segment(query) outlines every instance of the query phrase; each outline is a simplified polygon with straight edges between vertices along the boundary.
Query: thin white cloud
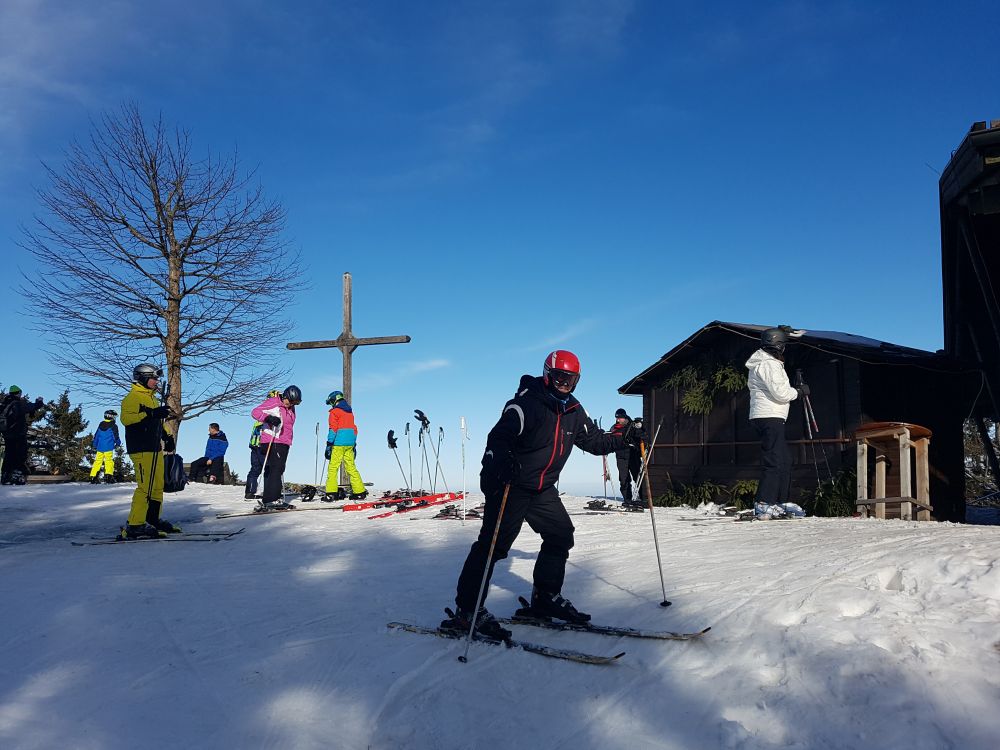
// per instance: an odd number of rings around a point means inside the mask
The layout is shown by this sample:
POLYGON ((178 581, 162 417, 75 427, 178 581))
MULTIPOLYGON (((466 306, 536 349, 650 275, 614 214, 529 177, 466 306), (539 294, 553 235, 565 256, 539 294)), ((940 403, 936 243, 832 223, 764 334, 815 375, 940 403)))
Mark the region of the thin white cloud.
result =
POLYGON ((594 317, 580 320, 573 323, 558 333, 530 345, 513 350, 515 354, 550 349, 559 346, 579 336, 589 332, 602 323, 602 319, 594 317))
MULTIPOLYGON (((399 385, 425 373, 450 367, 452 363, 446 359, 433 359, 413 361, 405 363, 393 370, 359 378, 353 385, 354 394, 367 393, 382 390, 399 385)), ((338 386, 339 381, 335 382, 327 378, 325 387, 331 390, 338 386)))

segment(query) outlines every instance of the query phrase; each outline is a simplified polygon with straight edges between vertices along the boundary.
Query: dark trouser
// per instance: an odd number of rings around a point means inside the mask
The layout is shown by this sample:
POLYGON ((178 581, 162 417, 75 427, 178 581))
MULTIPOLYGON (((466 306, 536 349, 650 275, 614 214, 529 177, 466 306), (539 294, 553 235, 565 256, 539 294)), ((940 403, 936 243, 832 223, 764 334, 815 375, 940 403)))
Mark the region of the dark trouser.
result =
POLYGON ((27 459, 27 433, 15 433, 4 434, 5 445, 2 472, 2 482, 7 483, 11 482, 14 472, 20 472, 26 479, 28 472, 26 465, 27 459))
POLYGON ((245 495, 255 495, 257 491, 258 479, 262 471, 264 458, 263 454, 256 446, 250 449, 250 469, 246 478, 246 484, 245 495))
POLYGON ((282 494, 283 485, 282 478, 290 447, 289 445, 278 443, 261 444, 260 450, 266 456, 266 464, 263 470, 263 488, 262 499, 263 503, 277 502, 282 494))
POLYGON ((762 470, 755 501, 771 504, 788 502, 791 478, 791 459, 785 437, 785 420, 778 418, 750 419, 760 438, 762 454, 762 470))
POLYGON ((201 481, 208 472, 207 458, 203 457, 192 462, 188 474, 189 481, 194 482, 201 481))
POLYGON ((635 480, 638 485, 638 495, 641 500, 646 500, 646 492, 644 483, 638 484, 639 476, 641 468, 641 458, 638 453, 630 450, 628 458, 616 457, 617 466, 620 480, 620 486, 622 497, 624 502, 631 502, 633 498, 632 487, 632 480, 635 480))
MULTIPOLYGON (((511 486, 501 522, 481 604, 485 603, 495 563, 506 557, 524 522, 542 537, 542 545, 534 566, 533 583, 538 589, 555 594, 561 593, 569 551, 574 545, 573 535, 575 530, 555 487, 537 492, 511 486)), ((469 611, 474 609, 499 511, 503 492, 502 488, 498 491, 487 493, 483 523, 477 540, 471 547, 458 581, 456 603, 459 608, 469 611)))

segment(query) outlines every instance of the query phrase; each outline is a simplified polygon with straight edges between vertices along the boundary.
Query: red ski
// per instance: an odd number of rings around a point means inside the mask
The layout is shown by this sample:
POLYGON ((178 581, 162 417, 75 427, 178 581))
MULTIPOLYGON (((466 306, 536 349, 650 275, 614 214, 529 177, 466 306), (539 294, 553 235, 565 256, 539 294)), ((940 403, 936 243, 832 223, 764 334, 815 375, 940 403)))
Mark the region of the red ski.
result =
POLYGON ((367 517, 371 520, 372 519, 384 518, 437 505, 448 503, 462 498, 462 493, 444 493, 438 496, 429 496, 425 498, 415 498, 418 502, 415 504, 397 508, 393 510, 367 517))
POLYGON ((426 500, 433 500, 444 496, 447 493, 438 493, 438 494, 410 497, 384 497, 359 503, 349 504, 342 506, 342 511, 357 511, 375 508, 396 506, 410 502, 418 502, 426 500))

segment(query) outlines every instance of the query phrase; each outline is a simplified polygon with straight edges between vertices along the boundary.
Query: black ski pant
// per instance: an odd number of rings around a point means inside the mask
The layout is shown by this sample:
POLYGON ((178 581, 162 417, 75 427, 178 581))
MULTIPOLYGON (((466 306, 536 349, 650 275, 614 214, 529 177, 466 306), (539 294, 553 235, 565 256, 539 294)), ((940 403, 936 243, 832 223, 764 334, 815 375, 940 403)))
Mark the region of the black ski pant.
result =
POLYGON ((762 460, 762 469, 755 501, 771 504, 788 502, 791 479, 791 458, 785 438, 785 420, 780 418, 750 419, 761 440, 762 460))
POLYGON ((215 478, 214 481, 218 484, 222 483, 223 459, 213 459, 211 466, 207 463, 209 459, 205 456, 192 462, 189 474, 189 481, 198 482, 206 480, 210 474, 215 478))
POLYGON ((645 501, 646 499, 646 492, 644 483, 640 484, 638 481, 641 468, 641 458, 637 452, 630 451, 627 458, 620 457, 616 457, 617 466, 620 480, 620 486, 622 497, 624 502, 631 502, 633 498, 632 485, 633 479, 637 483, 639 499, 645 501))
MULTIPOLYGON (((574 527, 555 487, 537 492, 512 486, 508 495, 484 590, 482 605, 485 601, 496 562, 505 559, 525 520, 531 529, 542 537, 542 545, 534 566, 533 581, 535 588, 554 594, 561 593, 569 551, 574 545, 574 527)), ((478 538, 471 547, 458 581, 456 603, 461 610, 472 611, 475 606, 500 508, 503 492, 503 488, 487 493, 482 525, 478 538)))
POLYGON ((3 434, 5 445, 1 481, 5 484, 10 483, 15 472, 19 472, 25 479, 29 473, 26 465, 28 449, 26 432, 14 432, 3 434))
POLYGON ((260 450, 265 457, 265 464, 263 470, 263 484, 262 503, 277 502, 281 498, 283 486, 282 479, 290 446, 279 443, 261 444, 260 450))
POLYGON ((250 469, 246 478, 245 494, 251 496, 256 494, 258 485, 258 479, 263 468, 263 453, 255 446, 250 449, 250 469))

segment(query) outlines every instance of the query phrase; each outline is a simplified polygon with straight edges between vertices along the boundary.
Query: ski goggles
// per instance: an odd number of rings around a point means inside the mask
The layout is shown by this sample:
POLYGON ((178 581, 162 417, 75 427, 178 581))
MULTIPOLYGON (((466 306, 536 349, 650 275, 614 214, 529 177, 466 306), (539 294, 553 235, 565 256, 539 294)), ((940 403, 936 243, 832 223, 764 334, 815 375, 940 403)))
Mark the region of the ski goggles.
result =
POLYGON ((573 373, 562 370, 553 369, 549 371, 548 376, 551 383, 557 387, 573 389, 577 383, 580 377, 579 373, 573 373))

